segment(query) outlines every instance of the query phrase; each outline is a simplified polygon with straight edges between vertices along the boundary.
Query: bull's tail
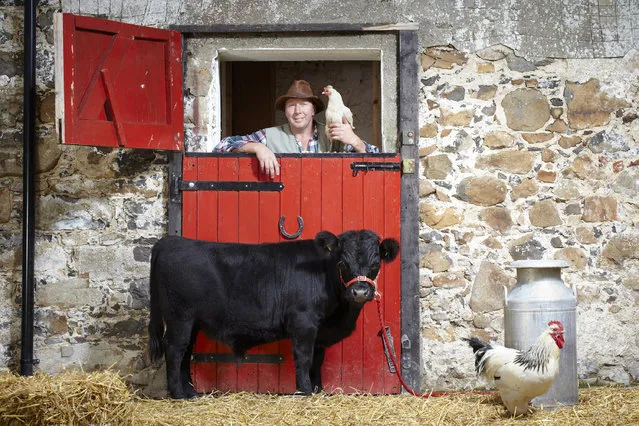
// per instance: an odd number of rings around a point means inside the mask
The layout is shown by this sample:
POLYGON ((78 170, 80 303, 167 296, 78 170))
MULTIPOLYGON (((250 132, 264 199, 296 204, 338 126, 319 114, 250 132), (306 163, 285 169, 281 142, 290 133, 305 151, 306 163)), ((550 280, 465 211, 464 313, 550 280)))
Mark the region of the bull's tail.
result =
POLYGON ((159 284, 156 272, 156 263, 158 255, 156 245, 154 245, 151 256, 150 281, 150 319, 148 327, 149 339, 149 354, 152 362, 158 361, 163 355, 164 351, 162 343, 164 332, 164 324, 161 311, 159 297, 159 284))

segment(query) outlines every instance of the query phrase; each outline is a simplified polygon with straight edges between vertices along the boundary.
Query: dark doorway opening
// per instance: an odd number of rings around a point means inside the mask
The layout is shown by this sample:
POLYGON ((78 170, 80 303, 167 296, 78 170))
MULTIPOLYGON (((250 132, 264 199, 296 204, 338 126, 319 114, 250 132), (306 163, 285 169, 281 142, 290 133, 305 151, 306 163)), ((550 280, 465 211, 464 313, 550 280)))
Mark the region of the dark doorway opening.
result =
MULTIPOLYGON (((284 113, 275 109, 274 105, 276 98, 285 93, 293 80, 302 79, 309 81, 315 95, 327 103, 327 98, 321 94, 323 87, 330 84, 341 93, 345 105, 353 111, 355 132, 364 140, 382 149, 381 131, 380 88, 380 61, 227 61, 221 68, 222 136, 249 134, 257 130, 286 123, 284 113)), ((324 122, 323 112, 315 117, 320 122, 324 122)))

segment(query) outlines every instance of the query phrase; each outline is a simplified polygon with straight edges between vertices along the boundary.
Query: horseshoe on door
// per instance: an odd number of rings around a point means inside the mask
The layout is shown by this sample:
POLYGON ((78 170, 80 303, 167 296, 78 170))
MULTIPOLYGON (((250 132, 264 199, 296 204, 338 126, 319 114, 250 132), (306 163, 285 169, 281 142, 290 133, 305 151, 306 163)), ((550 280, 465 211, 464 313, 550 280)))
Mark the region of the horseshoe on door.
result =
POLYGON ((298 226, 298 231, 293 234, 288 234, 284 228, 284 226, 285 216, 281 216, 280 220, 279 221, 279 228, 281 233, 285 238, 290 239, 294 239, 300 236, 302 232, 304 225, 303 219, 299 216, 297 216, 298 226))

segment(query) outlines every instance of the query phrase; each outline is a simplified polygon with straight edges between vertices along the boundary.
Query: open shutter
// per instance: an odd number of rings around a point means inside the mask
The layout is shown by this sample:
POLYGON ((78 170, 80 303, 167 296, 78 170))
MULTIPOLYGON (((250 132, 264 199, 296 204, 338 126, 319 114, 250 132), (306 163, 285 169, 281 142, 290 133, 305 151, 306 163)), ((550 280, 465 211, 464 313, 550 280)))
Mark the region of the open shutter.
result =
POLYGON ((181 32, 145 27, 90 17, 67 14, 56 14, 56 118, 62 143, 101 146, 174 150, 181 150, 183 146, 183 113, 181 32))

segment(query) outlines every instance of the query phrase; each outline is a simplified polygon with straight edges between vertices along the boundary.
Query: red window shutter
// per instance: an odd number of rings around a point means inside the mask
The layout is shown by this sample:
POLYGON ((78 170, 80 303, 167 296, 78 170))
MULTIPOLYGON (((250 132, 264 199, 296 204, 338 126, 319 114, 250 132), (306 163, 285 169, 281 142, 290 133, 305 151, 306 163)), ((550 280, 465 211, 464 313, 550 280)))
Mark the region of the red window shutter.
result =
POLYGON ((139 26, 90 17, 67 14, 56 14, 56 113, 58 120, 58 128, 63 143, 99 146, 178 150, 183 148, 183 113, 181 36, 179 32, 139 26))

